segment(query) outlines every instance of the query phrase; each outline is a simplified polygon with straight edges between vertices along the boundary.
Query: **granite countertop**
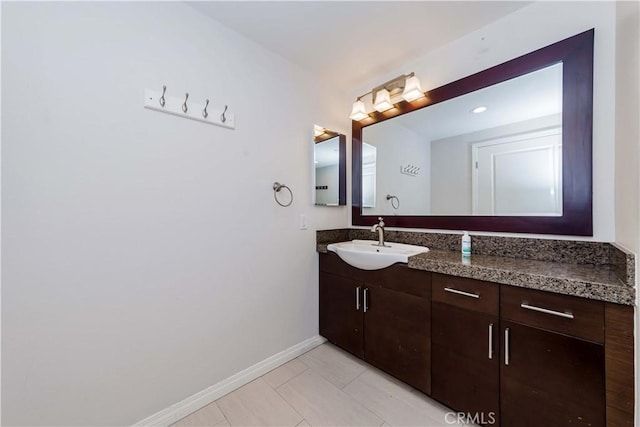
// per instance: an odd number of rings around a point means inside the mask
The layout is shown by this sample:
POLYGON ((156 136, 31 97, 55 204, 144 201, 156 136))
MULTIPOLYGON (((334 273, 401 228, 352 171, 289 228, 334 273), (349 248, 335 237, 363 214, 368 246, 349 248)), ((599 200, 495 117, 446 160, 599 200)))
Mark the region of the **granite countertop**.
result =
POLYGON ((482 255, 471 255, 469 265, 464 264, 460 253, 448 251, 435 250, 410 257, 407 265, 411 268, 493 282, 508 285, 540 290, 633 306, 635 299, 635 289, 624 283, 612 269, 606 266, 562 263, 482 255))
MULTIPOLYGON (((417 269, 515 286, 627 305, 633 305, 635 301, 635 288, 624 282, 612 267, 606 265, 576 264, 486 255, 471 255, 470 261, 463 263, 461 253, 443 250, 430 250, 429 252, 409 257, 408 268, 417 269)), ((317 243, 317 251, 327 253, 327 243, 317 243)))

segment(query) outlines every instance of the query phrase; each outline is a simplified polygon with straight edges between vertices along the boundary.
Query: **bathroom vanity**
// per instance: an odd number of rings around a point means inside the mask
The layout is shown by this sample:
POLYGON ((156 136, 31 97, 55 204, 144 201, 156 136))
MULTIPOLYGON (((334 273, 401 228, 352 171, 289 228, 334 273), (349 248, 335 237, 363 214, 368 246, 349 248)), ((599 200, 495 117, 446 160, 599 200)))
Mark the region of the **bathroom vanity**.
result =
MULTIPOLYGON (((409 258, 409 264, 396 264, 380 270, 363 270, 350 266, 333 253, 325 253, 325 244, 319 244, 320 334, 339 346, 459 412, 482 415, 483 424, 509 426, 546 426, 567 425, 614 426, 633 425, 633 288, 618 277, 620 271, 611 265, 585 265, 474 254, 470 264, 463 263, 459 253, 435 249, 409 258)), ((590 249, 607 252, 606 244, 596 243, 590 249)), ((348 230, 348 236, 361 237, 362 230, 348 230)), ((442 244, 443 238, 431 235, 433 245, 442 244)), ((611 246, 610 261, 621 255, 611 246)), ((397 237, 421 233, 398 232, 397 237)), ((556 257, 562 259, 561 251, 556 247, 556 257)))
POLYGON ((569 236, 593 236, 592 161, 594 30, 589 30, 431 90, 412 102, 400 100, 387 110, 376 110, 352 120, 352 225, 374 228, 318 231, 320 301, 320 333, 330 341, 481 424, 510 426, 632 426, 634 417, 634 347, 635 257, 608 243, 486 236, 474 236, 473 257, 460 259, 460 234, 384 231, 382 219, 391 227, 521 233, 569 236), (379 240, 428 247, 430 252, 409 256, 406 263, 368 271, 346 264, 347 256, 327 252, 327 243, 375 239, 371 231, 379 231, 379 240), (493 109, 504 122, 469 118, 471 106, 514 101, 528 86, 537 89, 517 106, 493 109), (551 109, 536 115, 529 108, 544 97, 551 109), (544 152, 544 160, 529 157, 544 152))
POLYGON ((335 344, 426 393, 430 392, 431 299, 430 274, 419 270, 411 269, 402 264, 396 264, 381 270, 361 270, 346 264, 335 254, 321 254, 319 285, 320 314, 319 323, 320 334, 335 344))

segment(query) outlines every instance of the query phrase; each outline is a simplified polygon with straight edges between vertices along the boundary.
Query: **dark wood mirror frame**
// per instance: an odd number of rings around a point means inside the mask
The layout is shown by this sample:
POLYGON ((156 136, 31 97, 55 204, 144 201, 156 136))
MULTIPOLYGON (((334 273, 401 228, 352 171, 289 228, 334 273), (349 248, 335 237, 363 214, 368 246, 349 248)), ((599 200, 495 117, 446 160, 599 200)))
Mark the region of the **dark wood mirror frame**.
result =
POLYGON ((426 97, 410 103, 405 101, 397 103, 394 108, 383 113, 375 111, 368 118, 361 121, 352 121, 352 166, 353 186, 352 225, 372 225, 378 222, 378 215, 362 215, 362 164, 362 129, 367 126, 477 90, 562 62, 563 66, 562 158, 563 212, 561 216, 384 216, 387 226, 397 227, 546 234, 593 236, 592 201, 592 128, 593 106, 593 53, 594 29, 585 32, 427 92, 426 97))
MULTIPOLYGON (((346 185, 346 135, 333 131, 326 130, 323 134, 314 138, 314 145, 338 136, 339 153, 338 174, 338 206, 343 206, 347 204, 346 195, 347 194, 346 185)), ((321 206, 320 204, 315 206, 321 206)))

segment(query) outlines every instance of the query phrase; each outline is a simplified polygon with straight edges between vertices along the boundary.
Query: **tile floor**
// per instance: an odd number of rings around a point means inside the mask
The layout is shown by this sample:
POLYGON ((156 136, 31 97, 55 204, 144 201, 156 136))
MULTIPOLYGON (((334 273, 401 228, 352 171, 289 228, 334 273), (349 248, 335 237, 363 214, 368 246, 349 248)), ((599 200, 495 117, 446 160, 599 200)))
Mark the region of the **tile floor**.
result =
POLYGON ((210 426, 421 426, 438 427, 462 425, 454 423, 453 416, 445 417, 450 410, 414 389, 330 344, 325 343, 236 390, 174 424, 175 427, 210 426))

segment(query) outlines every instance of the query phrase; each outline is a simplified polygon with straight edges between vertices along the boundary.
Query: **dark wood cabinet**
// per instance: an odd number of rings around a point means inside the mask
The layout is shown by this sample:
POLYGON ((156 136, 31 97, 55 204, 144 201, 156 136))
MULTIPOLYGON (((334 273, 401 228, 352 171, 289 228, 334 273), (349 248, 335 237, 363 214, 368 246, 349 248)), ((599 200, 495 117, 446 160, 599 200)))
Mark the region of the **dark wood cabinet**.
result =
POLYGON ((438 274, 433 274, 432 338, 432 396, 454 409, 468 414, 480 424, 510 426, 605 426, 605 389, 604 302, 586 299, 438 274))
POLYGON ((604 302, 532 290, 509 287, 502 287, 501 292, 501 371, 500 379, 501 415, 503 426, 605 426, 605 387, 604 302))
POLYGON ((543 426, 605 426, 605 394, 604 347, 600 344, 504 320, 501 324, 504 333, 500 382, 501 410, 502 426, 534 427, 543 426))
POLYGON ((458 412, 463 412, 476 424, 510 427, 545 426, 614 426, 633 425, 634 409, 634 308, 600 301, 411 269, 398 264, 382 270, 366 271, 351 267, 334 254, 320 254, 320 333, 333 343, 431 396, 458 412))
POLYGON ((320 254, 320 303, 319 314, 320 334, 333 343, 420 390, 430 394, 431 314, 431 273, 410 269, 405 265, 393 265, 382 270, 366 271, 352 268, 333 254, 320 254))
POLYGON ((364 315, 364 334, 365 356, 366 361, 424 392, 428 393, 430 389, 430 327, 431 315, 428 300, 412 295, 380 287, 368 287, 367 306, 367 311, 364 315))
POLYGON ((361 289, 357 282, 350 279, 320 271, 319 286, 319 299, 320 303, 319 320, 319 328, 320 334, 332 342, 359 357, 364 358, 364 352, 362 335, 363 331, 363 312, 360 308, 355 306, 361 289))
POLYGON ((433 274, 432 330, 432 396, 452 408, 470 414, 480 424, 499 425, 499 355, 498 351, 499 337, 498 299, 499 289, 496 284, 438 274, 433 274))

